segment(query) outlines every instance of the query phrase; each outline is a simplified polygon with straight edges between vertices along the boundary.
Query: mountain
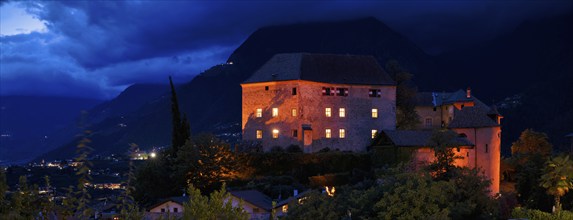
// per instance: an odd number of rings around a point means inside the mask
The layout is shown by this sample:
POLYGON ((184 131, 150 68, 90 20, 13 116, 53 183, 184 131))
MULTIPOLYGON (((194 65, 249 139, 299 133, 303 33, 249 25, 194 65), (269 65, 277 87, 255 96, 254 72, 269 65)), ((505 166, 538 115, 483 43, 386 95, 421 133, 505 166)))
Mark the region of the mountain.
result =
MULTIPOLYGON (((240 84, 276 53, 300 52, 344 54, 358 54, 373 55, 382 66, 389 60, 394 59, 407 68, 412 70, 424 85, 431 85, 431 74, 426 74, 434 71, 434 64, 431 57, 406 38, 391 29, 383 23, 373 18, 347 21, 308 23, 267 27, 262 28, 253 33, 247 40, 230 55, 227 64, 217 65, 202 73, 189 82, 177 87, 177 93, 182 112, 186 113, 190 121, 192 133, 212 132, 227 140, 239 140, 241 131, 241 89, 240 84)), ((145 149, 164 146, 170 144, 171 126, 170 100, 168 94, 157 98, 150 97, 149 102, 138 110, 120 117, 93 116, 101 121, 89 128, 94 132, 90 138, 98 154, 125 153, 130 143, 135 143, 145 149), (126 127, 118 127, 122 122, 126 127)), ((72 141, 59 149, 42 156, 44 158, 69 157, 73 156, 76 141, 72 141)), ((119 97, 113 101, 120 105, 119 97)))
POLYGON ((0 165, 5 164, 25 162, 42 153, 49 151, 58 146, 50 145, 54 138, 54 133, 59 130, 64 130, 71 124, 76 124, 75 121, 83 110, 89 109, 102 102, 101 100, 86 99, 80 98, 54 97, 24 96, 0 96, 0 165))
POLYGON ((565 15, 533 21, 524 22, 511 32, 488 43, 471 48, 448 53, 440 56, 436 59, 444 73, 450 77, 446 79, 454 86, 467 85, 481 97, 489 97, 483 101, 490 102, 495 99, 500 107, 501 114, 505 115, 503 131, 502 147, 504 155, 509 156, 511 143, 516 141, 522 131, 528 128, 547 133, 556 149, 564 150, 569 141, 563 136, 573 131, 573 11, 565 15))

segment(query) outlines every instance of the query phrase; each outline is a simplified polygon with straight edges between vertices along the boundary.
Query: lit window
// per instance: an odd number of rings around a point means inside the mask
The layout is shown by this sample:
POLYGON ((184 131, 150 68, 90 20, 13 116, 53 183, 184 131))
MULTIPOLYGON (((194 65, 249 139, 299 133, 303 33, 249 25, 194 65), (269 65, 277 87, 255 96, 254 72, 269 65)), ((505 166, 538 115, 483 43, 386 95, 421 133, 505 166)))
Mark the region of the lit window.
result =
POLYGON ((293 131, 292 129, 292 136, 294 137, 298 137, 298 130, 294 129, 293 131))
POLYGON ((372 118, 378 118, 378 109, 372 109, 372 118))
POLYGON ((425 121, 425 125, 428 129, 429 128, 433 126, 432 119, 433 118, 426 118, 425 121))
POLYGON ((272 132, 272 136, 274 139, 278 138, 279 134, 279 130, 277 129, 273 129, 272 132))
POLYGON ((325 113, 326 117, 331 117, 332 116, 332 112, 331 108, 325 108, 325 113))
POLYGON ((339 108, 339 117, 343 118, 343 116, 344 118, 346 114, 345 113, 345 108, 339 108))
POLYGON ((375 129, 374 128, 371 132, 371 138, 374 139, 375 138, 377 134, 377 130, 375 129))
POLYGON ((256 130, 256 138, 258 139, 262 139, 262 130, 256 130))
POLYGON ((277 117, 278 115, 278 108, 272 108, 272 117, 277 117))
POLYGON ((298 116, 297 115, 297 109, 293 108, 292 110, 291 108, 291 115, 294 117, 298 116))
POLYGON ((325 132, 325 137, 327 138, 331 138, 331 129, 326 129, 325 132))
POLYGON ((345 129, 339 129, 339 138, 345 138, 345 129))
POLYGON ((282 211, 283 213, 287 213, 288 211, 288 205, 284 205, 283 207, 282 205, 282 211))
POLYGON ((262 110, 263 109, 260 108, 256 109, 256 117, 260 117, 258 118, 262 117, 262 110))

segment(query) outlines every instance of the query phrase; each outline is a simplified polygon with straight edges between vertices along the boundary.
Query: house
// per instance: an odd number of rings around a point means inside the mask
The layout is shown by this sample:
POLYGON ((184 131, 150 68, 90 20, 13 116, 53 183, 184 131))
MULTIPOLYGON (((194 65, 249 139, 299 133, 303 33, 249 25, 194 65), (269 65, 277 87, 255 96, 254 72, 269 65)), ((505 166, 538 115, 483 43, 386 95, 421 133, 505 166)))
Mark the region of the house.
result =
POLYGON ((256 190, 243 190, 241 191, 230 191, 229 193, 231 197, 232 207, 238 207, 240 203, 242 207, 249 215, 251 220, 262 219, 269 219, 272 209, 272 201, 269 197, 262 193, 256 190))
POLYGON ((296 201, 296 203, 299 203, 304 200, 309 193, 313 191, 311 190, 307 190, 301 193, 298 193, 298 189, 293 191, 293 196, 278 202, 276 204, 273 208, 276 214, 276 216, 283 216, 288 214, 289 204, 291 204, 296 201))
POLYGON ((365 151, 376 133, 382 129, 395 130, 396 122, 395 104, 396 98, 396 87, 394 82, 372 56, 292 53, 275 55, 248 79, 242 83, 242 140, 259 142, 266 152, 277 145, 284 148, 295 144, 307 152, 315 152, 325 148, 355 151, 365 151))
POLYGON ((149 207, 148 212, 145 216, 145 219, 163 219, 167 217, 175 217, 177 218, 182 216, 184 209, 184 203, 187 203, 189 201, 189 197, 185 196, 179 197, 171 197, 163 200, 149 207))

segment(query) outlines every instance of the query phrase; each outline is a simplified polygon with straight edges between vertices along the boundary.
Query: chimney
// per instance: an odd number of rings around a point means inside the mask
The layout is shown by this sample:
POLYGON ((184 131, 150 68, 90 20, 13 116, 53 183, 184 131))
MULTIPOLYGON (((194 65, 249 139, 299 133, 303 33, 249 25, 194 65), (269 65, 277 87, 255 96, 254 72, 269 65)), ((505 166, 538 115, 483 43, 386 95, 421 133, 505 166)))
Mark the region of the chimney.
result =
POLYGON ((469 86, 466 91, 466 96, 467 98, 471 98, 471 89, 469 86))
POLYGON ((297 196, 298 195, 298 191, 299 190, 295 189, 293 191, 293 196, 297 196))

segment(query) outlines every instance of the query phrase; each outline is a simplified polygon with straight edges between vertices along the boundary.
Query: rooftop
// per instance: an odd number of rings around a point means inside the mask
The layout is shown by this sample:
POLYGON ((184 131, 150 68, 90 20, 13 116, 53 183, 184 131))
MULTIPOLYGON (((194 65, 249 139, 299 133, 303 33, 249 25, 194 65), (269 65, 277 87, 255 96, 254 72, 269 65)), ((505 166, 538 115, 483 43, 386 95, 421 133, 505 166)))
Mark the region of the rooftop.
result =
POLYGON ((269 197, 262 193, 256 190, 245 190, 241 191, 230 191, 229 193, 235 197, 236 197, 243 200, 244 201, 263 209, 269 211, 272 209, 272 201, 269 197))
POLYGON ((318 54, 298 53, 291 53, 287 54, 277 54, 268 61, 248 79, 243 83, 250 83, 291 80, 302 80, 338 84, 386 85, 395 85, 395 83, 372 56, 351 55, 318 54))
MULTIPOLYGON (((383 132, 392 144, 399 147, 423 147, 432 146, 431 142, 432 136, 434 131, 428 130, 383 130, 383 132)), ((465 137, 457 136, 450 140, 447 145, 452 147, 471 146, 475 145, 465 137)))

